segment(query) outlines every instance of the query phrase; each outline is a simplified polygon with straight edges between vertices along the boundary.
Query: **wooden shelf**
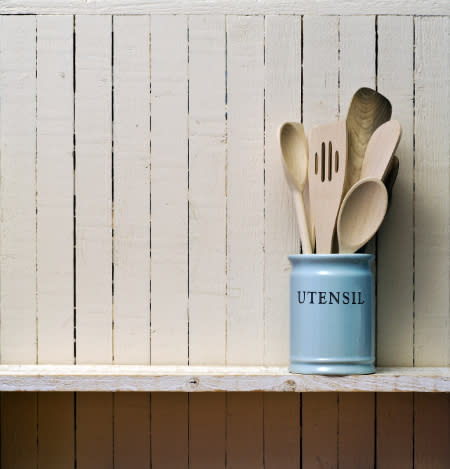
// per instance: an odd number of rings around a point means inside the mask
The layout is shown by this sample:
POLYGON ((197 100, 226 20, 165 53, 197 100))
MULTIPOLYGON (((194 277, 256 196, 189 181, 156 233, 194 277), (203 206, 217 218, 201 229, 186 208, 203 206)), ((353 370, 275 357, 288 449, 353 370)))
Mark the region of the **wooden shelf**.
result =
POLYGON ((187 392, 238 391, 314 392, 327 391, 354 392, 450 392, 450 368, 401 368, 378 368, 376 373, 371 375, 335 376, 303 375, 292 374, 284 367, 242 366, 215 367, 205 366, 149 366, 127 365, 0 365, 0 391, 125 391, 148 392, 152 391, 187 392))

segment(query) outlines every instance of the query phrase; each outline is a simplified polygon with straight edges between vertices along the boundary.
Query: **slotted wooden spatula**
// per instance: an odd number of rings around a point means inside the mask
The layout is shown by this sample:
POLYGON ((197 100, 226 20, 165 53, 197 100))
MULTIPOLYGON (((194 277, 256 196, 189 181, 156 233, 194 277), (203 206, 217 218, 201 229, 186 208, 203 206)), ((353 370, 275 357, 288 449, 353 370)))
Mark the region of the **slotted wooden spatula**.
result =
POLYGON ((309 159, 308 172, 311 212, 315 226, 316 240, 316 252, 326 254, 331 253, 334 230, 343 192, 347 165, 347 130, 345 121, 337 121, 332 123, 315 127, 311 131, 309 137, 309 159))

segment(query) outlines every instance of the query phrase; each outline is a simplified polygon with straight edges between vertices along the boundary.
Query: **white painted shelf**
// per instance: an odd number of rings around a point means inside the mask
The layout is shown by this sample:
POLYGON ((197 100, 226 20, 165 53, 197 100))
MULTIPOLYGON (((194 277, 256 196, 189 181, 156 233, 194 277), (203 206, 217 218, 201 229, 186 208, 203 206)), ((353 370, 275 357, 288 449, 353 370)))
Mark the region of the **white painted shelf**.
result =
POLYGON ((378 368, 376 373, 371 375, 334 376, 298 375, 289 373, 286 367, 241 366, 218 367, 194 366, 148 366, 126 365, 0 365, 0 391, 132 391, 143 392, 160 391, 183 392, 238 391, 314 392, 327 391, 352 392, 450 392, 450 368, 437 368, 433 367, 419 368, 404 367, 392 368, 378 368))

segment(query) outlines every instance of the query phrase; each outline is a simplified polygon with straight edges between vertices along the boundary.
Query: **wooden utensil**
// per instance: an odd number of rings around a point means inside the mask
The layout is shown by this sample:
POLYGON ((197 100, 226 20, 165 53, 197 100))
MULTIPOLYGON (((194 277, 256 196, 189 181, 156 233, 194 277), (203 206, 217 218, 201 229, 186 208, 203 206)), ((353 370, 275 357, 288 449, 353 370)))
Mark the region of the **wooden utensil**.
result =
POLYGON ((400 140, 401 134, 401 127, 398 121, 392 120, 381 125, 372 135, 368 143, 361 169, 360 178, 372 177, 382 180, 385 178, 387 171, 390 166, 391 160, 400 140))
POLYGON ((279 130, 279 138, 285 175, 288 183, 292 191, 296 213, 303 253, 311 254, 312 250, 304 206, 303 193, 308 173, 308 156, 307 143, 302 123, 288 122, 282 125, 279 130))
POLYGON ((389 199, 388 204, 388 209, 390 205, 392 197, 392 191, 398 174, 399 168, 399 161, 398 157, 394 155, 392 159, 389 167, 383 180, 387 190, 389 199))
POLYGON ((340 253, 354 253, 371 239, 381 225, 386 213, 388 201, 388 196, 386 188, 383 182, 376 178, 364 178, 357 182, 347 193, 342 202, 337 221, 337 229, 340 253))
POLYGON ((367 88, 360 88, 353 96, 347 115, 348 147, 348 165, 346 179, 345 192, 359 180, 364 157, 369 140, 376 129, 391 118, 392 108, 391 104, 388 99, 373 89, 367 88))
POLYGON ((309 163, 308 174, 312 217, 314 221, 316 242, 316 253, 331 253, 333 236, 337 216, 343 192, 347 163, 347 134, 345 121, 337 121, 332 123, 315 127, 311 130, 309 140, 309 163))

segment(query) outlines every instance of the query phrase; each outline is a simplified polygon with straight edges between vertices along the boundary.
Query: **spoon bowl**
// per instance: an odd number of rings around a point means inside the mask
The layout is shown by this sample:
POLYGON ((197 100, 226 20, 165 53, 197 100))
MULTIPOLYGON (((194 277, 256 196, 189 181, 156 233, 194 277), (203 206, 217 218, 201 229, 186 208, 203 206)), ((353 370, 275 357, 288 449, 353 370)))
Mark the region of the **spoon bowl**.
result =
POLYGON ((308 151, 306 138, 302 124, 294 122, 286 122, 279 128, 279 139, 285 176, 292 191, 296 213, 303 253, 310 254, 312 253, 311 243, 305 211, 305 207, 303 197, 303 192, 307 183, 308 169, 308 151))
POLYGON ((385 216, 388 204, 388 196, 386 188, 381 180, 374 178, 364 178, 357 182, 348 192, 344 198, 339 213, 337 223, 337 229, 340 253, 354 253, 370 240, 378 230, 385 216))

